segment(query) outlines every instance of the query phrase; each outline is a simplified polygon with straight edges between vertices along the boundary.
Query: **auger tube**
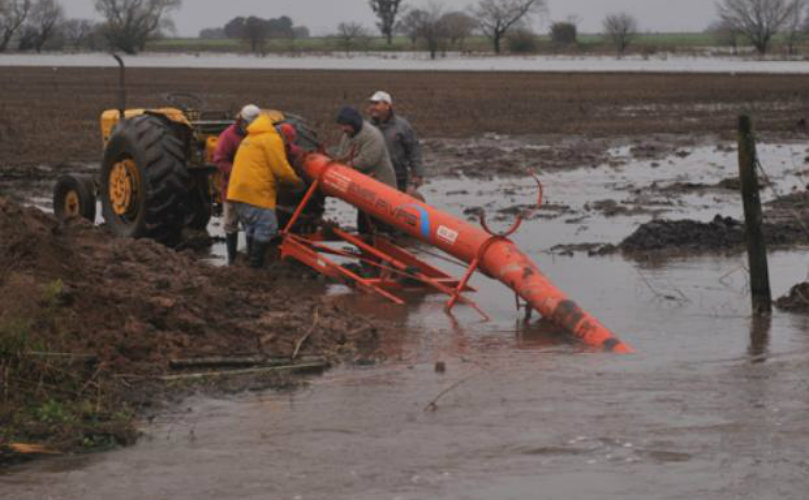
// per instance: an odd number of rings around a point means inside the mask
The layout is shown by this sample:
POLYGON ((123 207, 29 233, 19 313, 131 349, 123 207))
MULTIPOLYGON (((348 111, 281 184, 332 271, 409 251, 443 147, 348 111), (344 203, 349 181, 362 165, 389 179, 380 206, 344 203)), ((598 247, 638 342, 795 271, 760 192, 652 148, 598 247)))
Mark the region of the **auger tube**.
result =
POLYGON ((406 194, 373 179, 349 167, 333 161, 328 156, 312 153, 303 160, 303 169, 310 178, 318 180, 320 190, 326 195, 338 198, 390 225, 467 263, 477 262, 478 268, 488 276, 502 282, 512 289, 546 319, 563 328, 584 344, 611 352, 630 353, 632 349, 616 337, 604 326, 553 285, 540 271, 536 264, 505 237, 493 236, 482 229, 436 209, 406 194))

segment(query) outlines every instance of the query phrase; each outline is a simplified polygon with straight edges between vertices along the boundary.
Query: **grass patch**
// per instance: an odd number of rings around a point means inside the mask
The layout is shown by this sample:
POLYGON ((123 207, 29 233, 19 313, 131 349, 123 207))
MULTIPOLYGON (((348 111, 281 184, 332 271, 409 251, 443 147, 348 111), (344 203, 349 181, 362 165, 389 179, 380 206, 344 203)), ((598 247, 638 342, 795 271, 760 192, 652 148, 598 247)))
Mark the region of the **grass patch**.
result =
POLYGON ((0 419, 0 463, 20 458, 10 450, 14 443, 36 443, 51 451, 69 451, 104 448, 132 443, 137 435, 134 426, 135 413, 122 399, 123 390, 101 365, 88 356, 75 356, 66 351, 65 334, 59 327, 64 305, 68 300, 62 280, 54 280, 43 285, 40 299, 35 307, 23 317, 0 318, 0 419))

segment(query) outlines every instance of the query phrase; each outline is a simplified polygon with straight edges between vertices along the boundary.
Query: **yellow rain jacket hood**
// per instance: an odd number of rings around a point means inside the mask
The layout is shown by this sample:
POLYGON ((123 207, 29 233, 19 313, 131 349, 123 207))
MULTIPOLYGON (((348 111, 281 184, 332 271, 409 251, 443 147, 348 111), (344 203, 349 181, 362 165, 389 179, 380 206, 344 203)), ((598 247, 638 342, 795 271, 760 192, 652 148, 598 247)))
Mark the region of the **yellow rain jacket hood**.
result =
POLYGON ((247 135, 243 140, 235 156, 227 194, 228 201, 241 202, 264 208, 275 208, 279 183, 298 184, 302 182, 288 162, 283 141, 269 117, 263 114, 247 127, 247 135))

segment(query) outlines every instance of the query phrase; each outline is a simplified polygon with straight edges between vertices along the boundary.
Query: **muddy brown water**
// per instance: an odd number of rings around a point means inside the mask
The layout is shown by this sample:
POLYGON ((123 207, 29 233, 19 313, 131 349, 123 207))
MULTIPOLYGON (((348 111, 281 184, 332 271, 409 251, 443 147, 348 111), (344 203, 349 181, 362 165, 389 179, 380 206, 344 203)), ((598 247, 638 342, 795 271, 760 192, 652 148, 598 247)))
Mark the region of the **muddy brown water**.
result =
MULTIPOLYGON (((386 317, 401 325, 401 335, 385 347, 389 361, 377 366, 343 366, 312 380, 306 390, 252 393, 219 399, 197 397, 143 425, 144 438, 134 447, 96 455, 60 457, 13 468, 0 475, 1 498, 617 498, 806 498, 809 477, 809 317, 777 312, 764 321, 751 318, 744 255, 707 255, 638 262, 619 257, 558 256, 548 252, 555 244, 588 241, 618 242, 650 214, 613 217, 583 207, 590 201, 609 198, 620 202, 636 196, 629 184, 656 198, 652 184, 686 179, 714 184, 735 169, 732 152, 697 147, 688 157, 669 157, 654 169, 617 149, 613 155, 627 159, 625 165, 544 174, 548 202, 568 204, 574 212, 528 222, 516 239, 552 280, 638 351, 630 356, 587 353, 536 324, 522 326, 509 289, 478 275, 475 298, 495 320, 485 324, 469 309, 458 308, 454 321, 442 313, 442 296, 414 297, 405 309, 335 286, 329 291, 356 310, 386 317), (435 372, 438 360, 446 364, 446 373, 435 372)), ((530 179, 439 179, 425 189, 429 202, 458 214, 463 207, 489 205, 490 212, 532 199, 530 179)), ((667 216, 706 219, 716 214, 739 216, 736 193, 665 194, 667 216)), ((804 182, 802 144, 765 145, 760 153, 779 190, 788 191, 804 182)), ((809 256, 804 248, 772 252, 769 259, 774 295, 807 278, 809 256)), ((338 219, 351 220, 351 211, 333 202, 338 219)))

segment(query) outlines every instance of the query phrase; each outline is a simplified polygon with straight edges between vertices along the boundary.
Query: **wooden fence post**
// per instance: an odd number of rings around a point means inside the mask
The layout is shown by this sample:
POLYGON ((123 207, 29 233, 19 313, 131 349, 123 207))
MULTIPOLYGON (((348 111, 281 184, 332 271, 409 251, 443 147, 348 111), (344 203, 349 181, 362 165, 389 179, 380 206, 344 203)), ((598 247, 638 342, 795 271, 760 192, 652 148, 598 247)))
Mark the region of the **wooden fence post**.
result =
POLYGON ((750 116, 742 115, 739 119, 738 144, 739 154, 739 171, 744 210, 752 302, 754 315, 771 313, 772 303, 766 249, 762 228, 763 220, 757 175, 757 160, 755 140, 750 116))

